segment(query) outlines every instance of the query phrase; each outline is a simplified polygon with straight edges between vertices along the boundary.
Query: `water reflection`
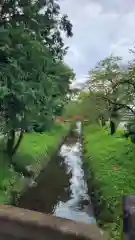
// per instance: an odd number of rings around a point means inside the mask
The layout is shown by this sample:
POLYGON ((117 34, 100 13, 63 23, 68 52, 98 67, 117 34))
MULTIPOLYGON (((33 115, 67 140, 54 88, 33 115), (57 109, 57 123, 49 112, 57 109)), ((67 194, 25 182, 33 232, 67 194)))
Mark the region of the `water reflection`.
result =
POLYGON ((82 147, 80 143, 79 137, 81 133, 81 123, 77 122, 75 131, 75 135, 70 135, 65 142, 61 147, 59 153, 48 165, 40 176, 38 180, 38 184, 30 189, 21 197, 18 205, 17 206, 51 214, 61 217, 78 221, 88 223, 95 223, 95 218, 93 217, 93 213, 91 204, 90 199, 88 195, 88 191, 86 182, 84 177, 84 173, 82 165, 82 160, 81 156, 82 152, 82 147), (78 137, 75 136, 77 132, 78 137))
POLYGON ((70 194, 70 190, 69 185, 70 174, 66 174, 65 175, 66 171, 65 165, 63 161, 63 158, 59 156, 58 158, 56 155, 56 158, 48 163, 48 165, 40 176, 38 180, 38 184, 34 187, 28 189, 21 197, 19 203, 16 205, 23 208, 31 209, 29 210, 35 210, 40 212, 44 212, 49 214, 52 213, 55 206, 61 199, 62 198, 65 202, 70 194))

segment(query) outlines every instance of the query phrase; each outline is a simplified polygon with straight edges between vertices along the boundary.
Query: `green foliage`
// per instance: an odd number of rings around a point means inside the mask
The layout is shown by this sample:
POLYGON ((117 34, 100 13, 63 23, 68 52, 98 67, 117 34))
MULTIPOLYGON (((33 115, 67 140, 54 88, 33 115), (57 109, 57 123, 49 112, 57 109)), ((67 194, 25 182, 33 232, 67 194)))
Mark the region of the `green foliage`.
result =
POLYGON ((13 0, 5 0, 1 2, 0 17, 0 26, 4 26, 4 27, 10 24, 14 27, 19 26, 23 24, 25 29, 30 29, 35 37, 39 40, 44 40, 44 44, 49 48, 56 58, 62 58, 66 51, 62 37, 62 33, 61 32, 65 33, 67 37, 71 37, 73 35, 72 32, 72 25, 68 19, 67 15, 61 15, 60 12, 60 7, 58 3, 54 0, 42 0, 44 1, 36 0, 37 1, 29 0, 19 0, 21 1, 16 0, 12 1, 13 0))
POLYGON ((67 103, 64 107, 62 115, 67 118, 71 118, 75 116, 81 115, 80 103, 77 101, 71 101, 67 103))
POLYGON ((79 97, 80 103, 81 101, 81 106, 82 112, 86 117, 90 119, 90 121, 94 123, 97 122, 102 119, 105 121, 108 119, 108 114, 106 102, 103 98, 102 94, 99 92, 89 91, 91 92, 82 92, 79 97))
POLYGON ((46 126, 45 129, 52 124, 55 116, 60 113, 67 99, 67 94, 70 92, 69 85, 74 76, 73 72, 63 61, 66 50, 62 37, 63 31, 67 37, 72 37, 72 25, 66 15, 61 16, 59 4, 54 0, 49 1, 17 0, 13 1, 10 0, 6 1, 2 1, 0 11, 0 65, 1 69, 0 74, 0 113, 2 121, 2 128, 3 132, 8 133, 7 153, 12 156, 19 145, 14 146, 14 140, 15 132, 19 129, 25 130, 35 122, 41 127, 46 126))
POLYGON ((134 163, 135 156, 134 145, 130 142, 123 138, 118 134, 114 137, 110 136, 106 131, 98 126, 91 125, 84 128, 85 153, 85 157, 88 164, 89 172, 89 176, 91 176, 91 168, 94 173, 95 177, 93 180, 97 187, 94 191, 100 191, 100 200, 102 207, 100 217, 101 222, 110 232, 112 239, 120 239, 120 235, 122 231, 121 225, 122 221, 122 196, 127 195, 135 194, 135 161, 134 163))
POLYGON ((130 109, 129 105, 132 104, 133 100, 133 93, 131 90, 130 84, 127 83, 127 79, 129 74, 128 68, 126 68, 122 65, 121 58, 116 56, 112 56, 112 55, 99 62, 93 70, 89 72, 89 79, 87 85, 90 91, 95 92, 97 95, 97 99, 99 93, 100 97, 100 98, 104 100, 105 104, 101 106, 103 114, 105 110, 105 112, 109 113, 107 114, 110 119, 110 122, 111 134, 115 133, 116 127, 122 116, 126 111, 124 110, 129 109, 130 109))
POLYGON ((15 128, 23 128, 28 125, 30 118, 35 118, 36 121, 44 121, 50 119, 54 116, 56 107, 63 103, 66 94, 69 90, 69 85, 70 81, 73 76, 72 72, 65 64, 60 61, 58 62, 54 62, 52 56, 49 52, 47 48, 40 42, 35 39, 35 37, 31 36, 32 32, 27 32, 27 30, 19 28, 13 29, 12 27, 7 29, 7 36, 6 40, 12 45, 12 42, 9 37, 11 34, 17 38, 21 45, 21 52, 20 50, 20 46, 15 48, 14 51, 11 47, 11 53, 9 50, 8 55, 9 63, 1 67, 1 82, 0 80, 1 88, 1 111, 2 115, 5 119, 6 125, 6 131, 12 127, 15 128), (38 111, 38 114, 35 113, 38 111))
MULTIPOLYGON (((23 140, 22 140, 20 148, 16 154, 13 159, 14 161, 19 163, 20 164, 24 167, 26 167, 30 166, 32 171, 36 174, 38 174, 41 169, 50 158, 52 153, 57 149, 62 139, 67 133, 69 130, 69 125, 67 124, 60 125, 56 124, 52 129, 52 130, 43 134, 37 133, 26 133, 24 136, 23 140)), ((14 193, 16 198, 16 196, 20 193, 23 188, 24 184, 24 179, 22 175, 14 171, 13 167, 9 167, 7 156, 1 151, 0 154, 0 203, 3 204, 11 204, 12 198, 12 194, 14 193)))
POLYGON ((135 120, 133 117, 131 120, 130 119, 126 125, 127 133, 131 134, 134 133, 135 133, 135 120))
POLYGON ((83 118, 87 119, 92 123, 96 123, 100 121, 98 120, 101 120, 105 122, 108 118, 108 113, 106 109, 106 103, 102 97, 100 93, 92 92, 88 92, 80 91, 77 96, 77 99, 75 100, 70 101, 65 107, 63 113, 64 116, 69 117, 81 116, 83 118))

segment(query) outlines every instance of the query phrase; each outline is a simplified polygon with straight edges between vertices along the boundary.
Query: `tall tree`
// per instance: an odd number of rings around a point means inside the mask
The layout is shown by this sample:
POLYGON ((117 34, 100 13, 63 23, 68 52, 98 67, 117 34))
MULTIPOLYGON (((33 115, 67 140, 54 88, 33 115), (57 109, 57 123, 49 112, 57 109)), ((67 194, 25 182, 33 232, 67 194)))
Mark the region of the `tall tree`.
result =
POLYGON ((121 84, 122 81, 126 78, 127 74, 126 70, 123 67, 121 63, 121 59, 122 58, 118 57, 111 56, 99 62, 95 68, 95 69, 89 72, 89 78, 88 85, 90 90, 95 91, 102 93, 103 99, 107 102, 110 119, 110 124, 111 134, 114 134, 116 130, 116 122, 119 117, 119 111, 125 107, 123 106, 127 106, 127 103, 131 103, 132 95, 127 84, 121 84))
POLYGON ((99 92, 89 91, 91 92, 81 92, 79 97, 80 103, 81 101, 82 114, 92 122, 95 123, 100 121, 102 126, 104 126, 106 121, 108 120, 108 106, 106 102, 103 97, 103 94, 99 92))
POLYGON ((63 57, 65 53, 65 49, 61 34, 61 30, 64 30, 68 36, 72 36, 72 26, 65 15, 65 17, 60 18, 59 5, 54 1, 18 1, 8 0, 2 2, 0 10, 0 81, 0 114, 5 123, 3 127, 4 131, 8 133, 7 152, 13 165, 12 158, 16 151, 23 137, 23 133, 28 125, 31 123, 31 119, 44 122, 53 118, 56 113, 56 105, 64 106, 62 105, 66 100, 66 96, 69 91, 70 80, 74 77, 73 71, 63 63, 63 57), (21 129, 17 144, 15 140, 15 132, 19 129, 21 129), (58 38, 56 37, 58 33, 58 38))

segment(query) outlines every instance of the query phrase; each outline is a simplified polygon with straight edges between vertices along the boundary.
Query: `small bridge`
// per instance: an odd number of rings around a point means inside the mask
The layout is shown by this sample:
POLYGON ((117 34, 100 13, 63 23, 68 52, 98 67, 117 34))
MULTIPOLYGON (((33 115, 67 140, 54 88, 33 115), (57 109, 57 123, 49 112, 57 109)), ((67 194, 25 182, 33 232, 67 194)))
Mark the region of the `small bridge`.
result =
POLYGON ((55 216, 43 214, 38 212, 18 208, 10 206, 0 205, 0 239, 3 240, 58 240, 64 240, 62 239, 69 240, 108 240, 105 236, 95 224, 87 225, 89 224, 78 223, 73 221, 55 217, 55 216))
POLYGON ((88 121, 90 120, 82 116, 77 116, 66 118, 68 117, 58 116, 60 117, 56 117, 55 121, 59 123, 60 122, 71 122, 84 121, 88 121))

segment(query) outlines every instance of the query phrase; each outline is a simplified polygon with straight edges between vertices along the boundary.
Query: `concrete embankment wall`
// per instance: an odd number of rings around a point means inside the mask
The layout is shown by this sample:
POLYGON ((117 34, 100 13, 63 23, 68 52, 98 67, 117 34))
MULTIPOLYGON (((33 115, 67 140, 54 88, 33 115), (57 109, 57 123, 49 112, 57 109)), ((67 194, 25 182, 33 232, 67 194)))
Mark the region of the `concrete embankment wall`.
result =
POLYGON ((76 222, 60 218, 53 216, 40 213, 24 209, 17 208, 10 206, 0 205, 0 240, 25 240, 23 239, 31 240, 51 240, 56 239, 60 240, 67 239, 73 240, 78 239, 83 240, 107 240, 107 237, 101 233, 100 229, 96 225, 92 224, 90 225, 76 222))

